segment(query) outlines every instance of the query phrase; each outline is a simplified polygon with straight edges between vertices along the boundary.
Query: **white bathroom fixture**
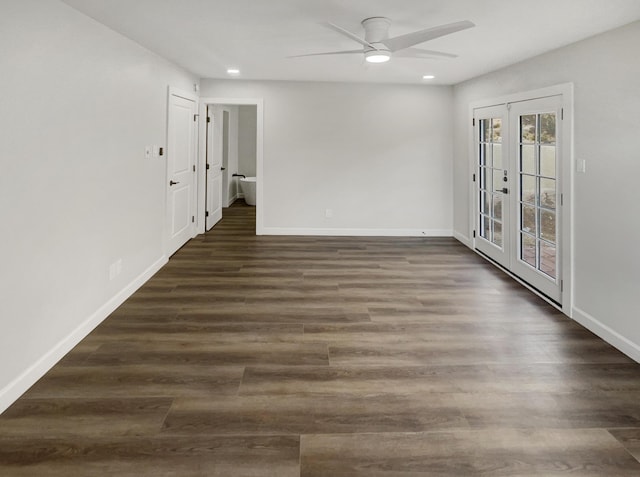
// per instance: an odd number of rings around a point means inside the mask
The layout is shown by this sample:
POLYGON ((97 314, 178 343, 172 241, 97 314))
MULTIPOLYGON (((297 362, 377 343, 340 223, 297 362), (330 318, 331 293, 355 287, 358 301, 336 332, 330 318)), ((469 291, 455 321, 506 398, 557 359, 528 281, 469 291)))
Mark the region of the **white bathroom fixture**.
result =
POLYGON ((240 179, 240 187, 245 201, 248 205, 255 206, 256 204, 256 177, 244 177, 240 179))

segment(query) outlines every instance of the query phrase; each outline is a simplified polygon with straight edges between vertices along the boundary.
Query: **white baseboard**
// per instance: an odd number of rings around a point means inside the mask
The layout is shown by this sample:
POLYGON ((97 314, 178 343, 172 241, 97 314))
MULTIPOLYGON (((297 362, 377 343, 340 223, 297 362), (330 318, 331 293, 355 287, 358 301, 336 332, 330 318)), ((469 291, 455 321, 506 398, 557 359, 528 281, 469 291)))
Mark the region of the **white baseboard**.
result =
POLYGON ((263 235, 292 235, 315 236, 399 236, 422 237, 452 237, 452 231, 443 229, 422 230, 420 229, 360 229, 338 228, 293 228, 271 227, 265 227, 261 230, 263 235))
POLYGON ((458 232, 454 231, 453 236, 454 238, 469 248, 473 249, 473 244, 472 240, 468 237, 458 232))
POLYGON ((597 319, 579 308, 573 306, 573 319, 613 346, 636 362, 640 363, 640 346, 626 338, 597 319))
POLYGON ((139 288, 167 263, 167 257, 162 256, 118 293, 104 304, 66 337, 59 342, 19 376, 11 382, 0 391, 0 414, 5 410, 44 375, 61 359, 139 288))
POLYGON ((237 195, 235 195, 229 199, 224 207, 228 208, 229 207, 238 199, 237 195))

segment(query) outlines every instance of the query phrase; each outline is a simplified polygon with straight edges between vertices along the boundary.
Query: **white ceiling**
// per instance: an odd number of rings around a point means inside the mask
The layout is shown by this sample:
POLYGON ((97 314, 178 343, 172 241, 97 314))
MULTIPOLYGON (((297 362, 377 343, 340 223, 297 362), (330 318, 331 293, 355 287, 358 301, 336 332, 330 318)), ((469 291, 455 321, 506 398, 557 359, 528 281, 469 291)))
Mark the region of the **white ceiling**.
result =
POLYGON ((422 83, 425 73, 437 76, 430 84, 453 84, 640 19, 640 0, 62 0, 71 6, 203 78, 227 78, 227 67, 239 67, 241 79, 253 79, 413 83, 422 83), (321 23, 330 21, 363 37, 360 20, 373 16, 386 16, 392 20, 390 35, 395 36, 441 24, 470 19, 477 27, 417 46, 458 54, 456 59, 425 59, 393 58, 389 63, 374 65, 366 64, 360 55, 327 56, 287 59, 288 55, 359 48, 358 44, 325 27, 321 23))

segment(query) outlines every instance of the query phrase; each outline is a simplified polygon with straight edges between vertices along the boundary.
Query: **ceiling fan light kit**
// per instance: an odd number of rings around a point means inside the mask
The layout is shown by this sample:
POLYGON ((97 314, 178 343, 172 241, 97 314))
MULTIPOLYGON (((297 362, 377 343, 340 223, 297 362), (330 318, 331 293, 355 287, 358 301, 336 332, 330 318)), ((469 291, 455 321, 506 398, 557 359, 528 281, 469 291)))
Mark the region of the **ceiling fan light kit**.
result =
POLYGON ((389 38, 389 29, 391 25, 391 20, 385 17, 370 17, 362 20, 361 24, 365 32, 364 38, 357 35, 333 23, 326 23, 327 27, 363 46, 363 49, 337 51, 296 55, 291 57, 321 56, 326 55, 363 54, 366 61, 370 63, 383 63, 389 61, 393 54, 397 52, 396 56, 414 58, 456 58, 453 54, 436 51, 413 48, 413 46, 421 43, 476 26, 472 22, 467 20, 433 27, 394 37, 389 38))
POLYGON ((389 61, 391 58, 391 54, 389 51, 381 50, 371 50, 365 52, 365 60, 370 63, 383 63, 389 61))

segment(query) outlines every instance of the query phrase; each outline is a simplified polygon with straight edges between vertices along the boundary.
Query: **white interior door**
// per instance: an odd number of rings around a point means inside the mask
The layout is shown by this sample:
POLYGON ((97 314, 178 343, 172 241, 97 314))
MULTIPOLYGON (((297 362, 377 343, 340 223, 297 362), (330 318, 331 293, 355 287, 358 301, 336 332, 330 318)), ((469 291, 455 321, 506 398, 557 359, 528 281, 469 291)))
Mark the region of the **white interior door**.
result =
POLYGON ((222 164, 222 130, 224 122, 220 116, 223 111, 211 105, 207 107, 207 137, 206 194, 206 230, 210 230, 222 217, 222 194, 223 186, 222 181, 223 177, 222 164))
POLYGON ((196 101, 171 92, 169 96, 167 152, 167 215, 166 219, 168 232, 167 255, 172 255, 195 234, 194 222, 195 218, 195 173, 196 151, 196 101))
POLYGON ((476 240, 475 245, 477 249, 504 267, 508 268, 510 259, 510 225, 509 174, 508 156, 505 149, 508 144, 509 132, 507 125, 508 118, 507 109, 505 105, 475 109, 474 114, 475 182, 476 210, 475 214, 476 232, 476 240))
POLYGON ((562 96, 558 95, 482 108, 474 109, 475 192, 475 248, 556 302, 562 303, 561 233, 562 213, 561 176, 562 166, 562 96))

